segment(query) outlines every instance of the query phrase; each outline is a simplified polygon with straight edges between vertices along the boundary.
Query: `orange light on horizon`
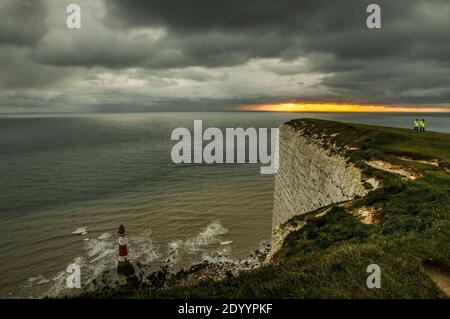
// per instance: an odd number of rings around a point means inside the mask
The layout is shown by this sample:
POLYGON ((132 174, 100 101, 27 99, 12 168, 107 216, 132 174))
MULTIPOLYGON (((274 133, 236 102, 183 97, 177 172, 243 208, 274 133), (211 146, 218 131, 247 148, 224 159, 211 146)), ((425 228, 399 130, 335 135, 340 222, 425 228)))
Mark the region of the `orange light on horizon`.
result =
POLYGON ((251 105, 239 106, 235 108, 236 110, 249 111, 259 111, 282 112, 421 112, 450 112, 450 108, 438 107, 416 107, 408 106, 406 107, 383 105, 347 104, 335 103, 302 103, 296 102, 294 103, 264 104, 265 105, 251 105))

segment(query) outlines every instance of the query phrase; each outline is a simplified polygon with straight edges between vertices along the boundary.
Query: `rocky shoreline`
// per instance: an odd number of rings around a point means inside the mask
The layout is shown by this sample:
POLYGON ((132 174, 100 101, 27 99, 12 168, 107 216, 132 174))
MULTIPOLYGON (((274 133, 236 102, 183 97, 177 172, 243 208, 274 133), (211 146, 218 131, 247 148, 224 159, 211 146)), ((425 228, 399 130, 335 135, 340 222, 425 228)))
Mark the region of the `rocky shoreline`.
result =
POLYGON ((128 293, 142 289, 164 289, 176 287, 187 287, 208 279, 219 281, 231 276, 237 276, 242 272, 256 269, 263 265, 271 249, 270 243, 263 243, 261 247, 250 254, 248 258, 235 260, 229 258, 225 256, 217 260, 202 260, 179 270, 175 270, 175 263, 171 252, 159 269, 155 271, 152 266, 138 262, 132 265, 136 273, 132 276, 128 277, 117 274, 117 270, 113 269, 103 272, 84 287, 80 295, 82 297, 87 296, 117 293, 128 293))

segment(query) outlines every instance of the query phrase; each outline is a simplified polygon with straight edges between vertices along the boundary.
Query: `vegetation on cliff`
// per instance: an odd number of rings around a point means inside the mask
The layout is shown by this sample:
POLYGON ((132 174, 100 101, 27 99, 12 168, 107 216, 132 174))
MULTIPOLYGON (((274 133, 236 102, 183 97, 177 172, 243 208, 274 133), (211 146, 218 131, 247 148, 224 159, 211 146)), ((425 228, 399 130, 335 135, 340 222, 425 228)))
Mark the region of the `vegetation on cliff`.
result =
POLYGON ((411 130, 332 122, 312 119, 299 119, 287 123, 304 135, 319 138, 324 147, 333 145, 334 151, 341 153, 362 170, 365 176, 369 176, 380 182, 380 186, 370 191, 367 196, 342 203, 338 203, 295 217, 287 222, 285 226, 303 225, 286 237, 282 246, 273 256, 270 262, 254 270, 240 272, 237 276, 231 274, 221 281, 207 279, 188 286, 179 286, 163 289, 140 289, 129 292, 99 293, 90 296, 103 297, 155 298, 351 298, 427 298, 446 297, 445 286, 450 274, 450 164, 450 135, 436 132, 415 132, 411 130), (369 289, 365 283, 369 274, 365 271, 370 263, 381 266, 381 289, 369 289))

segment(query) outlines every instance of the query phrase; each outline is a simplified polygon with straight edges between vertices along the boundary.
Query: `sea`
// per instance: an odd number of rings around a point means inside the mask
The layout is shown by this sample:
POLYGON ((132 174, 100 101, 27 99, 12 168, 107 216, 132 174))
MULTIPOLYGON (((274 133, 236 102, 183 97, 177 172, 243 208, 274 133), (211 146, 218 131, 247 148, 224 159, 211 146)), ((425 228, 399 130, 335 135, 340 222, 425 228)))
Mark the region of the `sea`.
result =
POLYGON ((156 271, 170 255, 178 269, 200 261, 234 260, 245 259, 264 244, 270 242, 274 183, 273 175, 260 175, 260 164, 176 164, 172 162, 171 151, 176 142, 170 139, 173 129, 184 127, 192 131, 195 120, 203 120, 203 128, 274 128, 289 120, 299 118, 313 118, 406 128, 411 128, 413 119, 417 117, 426 119, 428 130, 450 133, 450 114, 323 113, 229 112, 82 114, 0 114, 0 298, 39 298, 45 296, 61 296, 69 293, 66 283, 68 265, 75 263, 80 266, 82 283, 87 283, 103 272, 117 267, 117 233, 119 225, 124 224, 128 237, 129 260, 150 265, 156 271))

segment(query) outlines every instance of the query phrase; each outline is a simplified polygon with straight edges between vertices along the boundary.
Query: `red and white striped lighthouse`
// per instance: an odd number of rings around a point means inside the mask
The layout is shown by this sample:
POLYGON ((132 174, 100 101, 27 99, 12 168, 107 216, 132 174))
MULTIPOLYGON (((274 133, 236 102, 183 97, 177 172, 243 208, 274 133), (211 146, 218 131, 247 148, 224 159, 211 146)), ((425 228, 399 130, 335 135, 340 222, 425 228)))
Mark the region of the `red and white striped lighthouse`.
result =
POLYGON ((128 260, 128 254, 127 243, 128 245, 125 228, 123 225, 120 225, 118 233, 119 248, 119 252, 118 259, 119 263, 122 262, 127 262, 128 260))
POLYGON ((119 274, 122 274, 128 276, 134 275, 134 269, 130 263, 128 257, 128 250, 127 245, 128 243, 126 235, 125 227, 122 225, 120 225, 118 233, 119 248, 118 263, 118 268, 117 270, 119 274))

